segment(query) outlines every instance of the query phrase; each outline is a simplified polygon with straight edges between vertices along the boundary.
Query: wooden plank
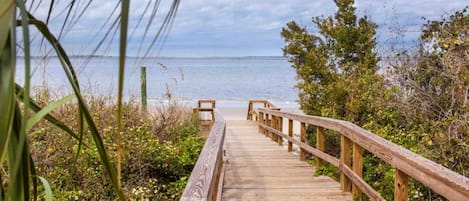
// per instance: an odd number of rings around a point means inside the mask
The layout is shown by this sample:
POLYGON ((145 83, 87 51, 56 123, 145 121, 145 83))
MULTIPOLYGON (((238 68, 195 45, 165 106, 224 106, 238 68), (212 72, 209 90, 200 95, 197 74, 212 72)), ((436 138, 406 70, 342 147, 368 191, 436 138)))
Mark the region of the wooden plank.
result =
MULTIPOLYGON (((277 123, 277 129, 278 131, 283 133, 283 119, 282 117, 278 117, 277 120, 278 120, 277 123)), ((282 146, 283 144, 283 139, 282 137, 277 135, 277 141, 279 146, 282 146)))
MULTIPOLYGON (((362 153, 362 149, 358 144, 354 143, 353 146, 353 172, 358 176, 361 178, 362 178, 363 174, 363 164, 362 153)), ((352 186, 352 191, 357 200, 362 200, 362 193, 359 187, 355 184, 357 182, 352 182, 354 183, 352 186)))
POLYGON ((341 164, 339 168, 341 171, 343 173, 363 192, 372 200, 375 201, 385 201, 385 199, 376 191, 368 184, 358 175, 349 168, 349 167, 342 164, 341 164))
POLYGON ((223 146, 225 134, 225 122, 222 116, 216 111, 216 120, 205 143, 200 155, 191 174, 181 197, 181 201, 194 201, 213 200, 217 193, 216 191, 218 185, 223 156, 223 146))
MULTIPOLYGON (((350 140, 346 137, 342 135, 341 136, 341 141, 340 146, 341 144, 340 158, 340 162, 341 166, 351 167, 350 148, 350 140)), ((351 190, 352 185, 351 181, 343 171, 341 171, 340 176, 341 189, 345 192, 350 192, 351 190)))
MULTIPOLYGON (((306 124, 303 122, 301 122, 300 127, 300 141, 303 143, 307 142, 306 141, 306 124)), ((302 147, 300 150, 300 159, 301 161, 305 161, 306 159, 306 152, 302 147)))
MULTIPOLYGON (((293 120, 289 119, 288 122, 288 136, 292 138, 293 136, 293 120)), ((292 152, 293 146, 292 142, 290 141, 288 141, 288 152, 292 152)))
MULTIPOLYGON (((273 115, 272 114, 271 123, 271 127, 275 129, 276 131, 277 129, 277 117, 273 115)), ((277 139, 277 135, 275 135, 271 132, 270 134, 271 138, 272 141, 276 141, 277 139)))
POLYGON ((220 175, 218 179, 217 193, 215 200, 214 198, 213 200, 221 201, 222 197, 222 192, 224 180, 225 167, 226 167, 223 161, 221 171, 220 170, 220 175))
POLYGON ((325 200, 331 201, 332 200, 351 201, 353 200, 351 196, 347 194, 342 193, 338 188, 325 189, 311 188, 299 188, 293 189, 289 188, 279 189, 258 188, 246 189, 239 189, 236 188, 232 189, 225 189, 223 196, 223 200, 231 200, 229 199, 238 200, 295 200, 299 201, 304 200, 314 200, 318 201, 325 200))
POLYGON ((358 126, 346 121, 314 116, 304 115, 266 109, 258 108, 257 111, 275 115, 294 120, 310 124, 339 132, 343 135, 386 162, 400 170, 430 188, 437 193, 450 200, 458 200, 465 201, 469 196, 469 178, 452 171, 446 168, 441 165, 429 160, 402 147, 386 140, 358 126))
MULTIPOLYGON (((305 162, 297 160, 297 157, 293 153, 285 151, 283 147, 276 146, 277 142, 273 142, 268 138, 261 135, 254 135, 255 136, 260 136, 262 140, 258 138, 252 138, 253 132, 258 130, 257 125, 252 125, 252 129, 237 129, 245 126, 238 124, 230 126, 230 121, 227 125, 226 139, 230 139, 230 144, 225 143, 226 163, 222 200, 254 200, 258 201, 265 200, 327 200, 331 201, 336 200, 352 200, 351 194, 341 192, 339 183, 328 177, 323 176, 317 177, 313 177, 314 168, 305 162)), ((280 137, 284 137, 287 140, 295 140, 278 130, 271 127, 272 121, 270 125, 265 125, 259 124, 261 129, 280 137)), ((277 129, 279 125, 279 121, 275 121, 277 129)))
POLYGON ((395 169, 394 194, 394 201, 407 201, 408 199, 408 176, 403 172, 398 169, 395 169))
POLYGON ((282 135, 286 140, 292 142, 297 145, 302 149, 305 151, 314 155, 321 158, 322 159, 335 166, 335 167, 339 167, 339 160, 332 156, 317 149, 312 147, 307 144, 300 141, 284 134, 274 130, 271 128, 267 126, 262 125, 263 129, 273 132, 278 135, 282 135))
MULTIPOLYGON (((325 149, 324 144, 324 139, 323 128, 321 127, 317 127, 316 130, 317 130, 316 135, 316 148, 320 151, 324 152, 325 149)), ((319 168, 323 166, 323 160, 321 158, 317 157, 316 158, 316 167, 319 168)))
POLYGON ((263 133, 264 132, 261 126, 260 125, 263 124, 264 124, 264 113, 260 112, 259 115, 259 122, 258 120, 259 123, 259 133, 263 133))

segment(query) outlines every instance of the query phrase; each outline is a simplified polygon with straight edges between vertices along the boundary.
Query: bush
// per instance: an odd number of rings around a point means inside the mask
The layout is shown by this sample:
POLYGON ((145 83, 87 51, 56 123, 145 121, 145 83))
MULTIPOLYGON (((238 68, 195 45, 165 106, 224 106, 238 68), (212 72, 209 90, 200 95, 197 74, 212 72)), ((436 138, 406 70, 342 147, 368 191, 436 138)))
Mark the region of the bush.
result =
MULTIPOLYGON (((142 111, 136 103, 131 100, 124 105, 123 115, 124 119, 124 127, 122 133, 124 156, 122 163, 122 182, 123 190, 131 200, 178 200, 201 150, 204 142, 200 136, 197 122, 192 120, 190 115, 181 107, 174 103, 159 107, 149 109, 149 112, 142 111)), ((38 172, 50 182, 56 200, 113 200, 116 196, 100 162, 98 152, 86 128, 83 137, 83 142, 81 146, 73 139, 46 122, 40 122, 32 131, 30 135, 31 148, 38 172)), ((115 159, 116 145, 114 141, 117 130, 114 125, 115 119, 115 112, 116 107, 111 97, 88 97, 90 108, 100 130, 111 157, 115 159)), ((64 121, 74 129, 78 130, 76 111, 76 106, 71 104, 59 108, 53 115, 64 121)), ((37 97, 49 97, 40 92, 37 97)), ((44 100, 40 102, 46 103, 51 100, 44 100)))

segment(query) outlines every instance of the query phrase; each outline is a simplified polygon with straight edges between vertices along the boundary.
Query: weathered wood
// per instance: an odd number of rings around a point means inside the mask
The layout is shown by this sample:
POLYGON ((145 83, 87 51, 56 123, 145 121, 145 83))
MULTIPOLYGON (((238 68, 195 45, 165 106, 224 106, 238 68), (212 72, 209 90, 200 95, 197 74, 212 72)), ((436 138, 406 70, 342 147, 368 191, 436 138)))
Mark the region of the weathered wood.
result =
MULTIPOLYGON (((326 176, 313 177, 314 168, 305 162, 299 161, 293 153, 289 153, 265 136, 258 134, 256 124, 252 124, 251 129, 235 121, 227 121, 227 127, 225 144, 226 160, 225 173, 222 200, 249 200, 253 201, 274 200, 297 200, 332 201, 336 200, 347 201, 353 201, 351 193, 345 193, 341 192, 339 183, 326 176)), ((268 132, 281 133, 288 137, 290 137, 279 130, 274 129, 269 125, 261 125, 269 128, 268 132)))
POLYGON ((259 126, 259 133, 263 133, 264 132, 262 127, 259 125, 264 124, 264 115, 261 111, 259 114, 259 122, 258 120, 259 126))
POLYGON ((195 109, 199 110, 197 111, 200 112, 209 112, 211 113, 212 121, 215 121, 215 116, 214 112, 215 106, 216 101, 215 100, 207 99, 200 99, 202 100, 198 100, 198 107, 199 108, 194 108, 194 112, 196 111, 195 109), (206 103, 210 104, 210 107, 203 107, 203 104, 207 104, 206 103))
POLYGON ((400 170, 430 188, 437 193, 450 200, 456 200, 465 201, 469 196, 469 178, 463 176, 406 149, 400 146, 386 140, 349 122, 333 119, 321 117, 297 114, 289 113, 281 111, 276 111, 262 108, 258 108, 257 111, 261 111, 267 114, 271 114, 317 126, 336 131, 340 133, 386 162, 400 170))
MULTIPOLYGON (((277 129, 277 117, 273 115, 272 114, 271 123, 271 127, 275 129, 276 131, 277 129)), ((277 135, 275 135, 271 132, 270 134, 271 138, 272 141, 276 141, 277 139, 277 135)))
POLYGON ((201 108, 202 108, 202 105, 207 103, 211 105, 211 108, 217 108, 215 107, 216 105, 216 101, 212 99, 202 99, 198 100, 198 107, 201 108))
POLYGON ((215 200, 218 183, 219 181, 220 173, 223 161, 223 147, 225 135, 225 122, 222 116, 217 112, 215 112, 216 120, 213 125, 198 159, 195 165, 182 195, 181 200, 186 201, 196 201, 215 200))
POLYGON ((385 199, 376 191, 368 184, 363 180, 361 176, 357 174, 349 168, 349 167, 342 164, 341 164, 339 168, 341 172, 345 174, 356 186, 372 200, 375 201, 385 201, 385 199))
MULTIPOLYGON (((363 164, 362 149, 358 144, 354 143, 353 146, 353 170, 355 174, 361 178, 362 178, 363 174, 363 164)), ((361 200, 362 198, 362 193, 360 190, 360 189, 354 181, 352 187, 352 191, 357 200, 361 200)))
MULTIPOLYGON (((301 122, 300 125, 300 141, 303 143, 307 142, 306 141, 306 124, 303 122, 301 122)), ((305 161, 306 159, 306 153, 304 149, 302 147, 300 150, 300 159, 301 161, 305 161)))
MULTIPOLYGON (((289 119, 288 122, 288 136, 292 138, 293 136, 293 120, 289 119)), ((291 141, 288 141, 288 152, 292 152, 293 148, 293 145, 291 141)))
MULTIPOLYGON (((277 120, 278 120, 277 123, 277 130, 283 133, 283 119, 282 117, 278 117, 277 120)), ((277 141, 279 146, 282 146, 283 144, 283 139, 282 137, 277 135, 277 141)))
POLYGON ((255 113, 254 108, 254 104, 263 104, 263 107, 266 108, 270 108, 275 107, 272 103, 267 100, 249 100, 247 115, 247 120, 253 120, 253 115, 255 115, 257 121, 258 117, 257 113, 255 113))
MULTIPOLYGON (((320 151, 324 152, 325 149, 324 144, 324 139, 323 128, 321 127, 317 127, 316 138, 316 148, 320 151)), ((317 157, 316 158, 316 167, 319 168, 323 166, 323 160, 321 158, 317 157)))
POLYGON ((211 108, 192 108, 195 110, 199 112, 211 112, 215 109, 211 108))
MULTIPOLYGON (((340 157, 340 162, 341 166, 345 166, 349 167, 351 166, 350 149, 350 140, 346 137, 342 135, 341 134, 341 139, 340 146, 341 144, 340 157)), ((343 171, 341 171, 340 176, 341 189, 345 192, 350 192, 351 190, 352 185, 351 181, 343 171)))
MULTIPOLYGON (((407 201, 408 199, 408 175, 398 169, 395 169, 394 194, 394 201, 407 201)), ((467 197, 468 198, 469 200, 469 197, 467 197)))
POLYGON ((210 112, 211 114, 211 121, 215 121, 215 119, 214 108, 193 108, 193 112, 195 115, 199 115, 201 111, 202 112, 210 112))
POLYGON ((270 131, 270 132, 274 132, 274 134, 280 135, 288 141, 293 143, 297 145, 302 149, 308 153, 310 153, 320 158, 336 167, 339 167, 339 160, 334 157, 315 148, 310 146, 309 145, 294 138, 274 130, 274 129, 265 125, 262 125, 263 129, 270 131))
POLYGON ((141 66, 141 74, 140 78, 141 88, 141 100, 142 106, 145 110, 147 107, 147 91, 146 72, 146 68, 145 66, 141 66))
MULTIPOLYGON (((222 198, 223 184, 225 173, 225 163, 222 158, 221 161, 223 161, 221 164, 221 169, 219 173, 220 174, 217 180, 218 180, 218 184, 216 192, 217 192, 216 196, 213 200, 221 201, 222 198)), ((222 155, 219 156, 222 157, 224 156, 222 155)))

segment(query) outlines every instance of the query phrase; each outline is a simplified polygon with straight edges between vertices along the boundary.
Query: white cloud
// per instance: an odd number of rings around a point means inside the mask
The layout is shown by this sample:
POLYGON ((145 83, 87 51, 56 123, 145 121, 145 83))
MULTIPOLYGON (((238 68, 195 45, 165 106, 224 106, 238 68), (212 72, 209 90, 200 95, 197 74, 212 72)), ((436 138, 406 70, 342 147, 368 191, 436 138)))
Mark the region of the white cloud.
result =
MULTIPOLYGON (((336 9, 332 0, 197 0, 186 0, 181 2, 175 23, 166 47, 171 54, 176 54, 178 48, 185 49, 184 54, 193 50, 195 56, 211 56, 206 54, 216 52, 222 54, 217 48, 229 47, 231 49, 225 54, 235 56, 243 55, 270 54, 280 55, 280 49, 283 45, 280 35, 281 28, 290 20, 294 20, 303 25, 311 26, 311 18, 315 16, 326 16, 333 15, 336 9)), ((466 0, 422 0, 418 1, 400 0, 357 0, 356 4, 358 13, 367 15, 379 25, 378 34, 382 37, 390 36, 389 31, 394 26, 399 26, 406 30, 418 29, 424 21, 420 17, 426 17, 433 20, 439 19, 442 14, 450 13, 457 9, 461 9, 468 4, 466 0)), ((75 42, 95 33, 102 25, 118 1, 114 0, 105 0, 101 1, 94 1, 93 4, 83 17, 82 20, 68 36, 68 39, 75 42), (88 30, 88 35, 82 34, 88 30)), ((143 11, 149 0, 132 1, 131 8, 131 29, 135 24, 139 16, 143 11)), ((155 30, 172 0, 162 0, 158 16, 158 21, 154 22, 153 30, 155 30)), ((43 20, 47 14, 48 7, 41 7, 36 13, 43 20)), ((51 26, 56 32, 62 21, 56 19, 51 26)), ((146 21, 137 32, 136 36, 142 36, 146 21)), ((408 34, 409 39, 419 36, 413 32, 408 34)), ((66 6, 67 1, 60 1, 62 8, 66 6)), ((82 7, 85 1, 78 1, 82 7)), ((149 11, 145 16, 149 18, 149 11)), ((60 13, 55 11, 54 16, 60 13)))

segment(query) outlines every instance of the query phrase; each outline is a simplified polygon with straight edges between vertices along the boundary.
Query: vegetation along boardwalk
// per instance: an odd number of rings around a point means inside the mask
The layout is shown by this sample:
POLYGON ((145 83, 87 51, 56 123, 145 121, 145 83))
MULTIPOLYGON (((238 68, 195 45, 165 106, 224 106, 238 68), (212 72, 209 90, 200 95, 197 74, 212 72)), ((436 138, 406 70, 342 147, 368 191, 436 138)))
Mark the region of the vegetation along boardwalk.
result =
POLYGON ((394 201, 407 201, 409 196, 409 180, 413 179, 423 184, 449 200, 462 201, 469 201, 469 179, 421 156, 388 141, 349 122, 333 119, 292 113, 283 111, 266 100, 251 100, 248 107, 247 120, 243 121, 226 121, 215 108, 215 100, 201 100, 194 112, 210 112, 213 125, 183 193, 181 200, 192 200, 196 201, 213 200, 353 200, 352 196, 359 200, 366 196, 371 200, 386 200, 363 179, 363 154, 365 150, 394 167, 394 183, 388 184, 394 186, 394 201), (320 168, 327 163, 339 169, 340 175, 339 183, 326 176, 313 176, 315 169, 304 161, 310 153, 315 159, 316 168, 320 168), (325 131, 337 133, 340 139, 340 153, 338 158, 326 152, 325 141, 325 131), (308 125, 315 130, 316 143, 313 147, 306 143, 306 130, 308 125), (203 103, 210 103, 210 108, 201 108, 203 103), (293 152, 293 148, 299 149, 298 157, 293 152))

